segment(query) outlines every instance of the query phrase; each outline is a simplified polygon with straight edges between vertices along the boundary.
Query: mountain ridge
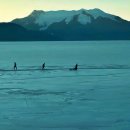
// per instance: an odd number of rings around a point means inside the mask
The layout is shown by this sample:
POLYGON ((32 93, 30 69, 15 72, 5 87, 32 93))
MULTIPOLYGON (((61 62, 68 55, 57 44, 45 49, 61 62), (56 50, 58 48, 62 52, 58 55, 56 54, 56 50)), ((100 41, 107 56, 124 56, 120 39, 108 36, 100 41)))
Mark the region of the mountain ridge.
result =
POLYGON ((77 15, 79 15, 79 19, 78 19, 81 24, 88 24, 86 23, 91 22, 92 17, 93 19, 97 19, 98 17, 102 17, 109 18, 113 20, 116 20, 114 15, 113 15, 106 13, 103 11, 97 8, 93 9, 87 10, 86 9, 74 10, 65 10, 49 11, 35 10, 29 15, 21 19, 22 18, 18 19, 15 19, 11 22, 14 23, 21 25, 26 28, 29 29, 36 30, 46 30, 51 24, 63 21, 64 20, 66 21, 66 25, 67 24, 73 20, 73 17, 77 15), (37 29, 36 28, 37 25, 37 29))
MULTIPOLYGON (((91 40, 130 40, 130 22, 121 18, 121 17, 111 14, 105 12, 97 8, 93 9, 87 10, 86 9, 74 10, 68 11, 68 10, 48 11, 39 10, 35 10, 29 15, 23 18, 15 19, 10 22, 11 23, 20 27, 24 28, 26 35, 23 37, 18 36, 18 37, 20 37, 15 39, 24 40, 43 40, 57 41, 55 40, 62 41, 75 41, 82 40, 80 41, 91 40)), ((7 32, 12 33, 11 32, 10 28, 7 32)), ((0 34, 2 34, 1 29, 0 27, 0 34)), ((17 32, 17 28, 13 29, 17 32)), ((6 39, 6 34, 5 36, 5 41, 6 39)), ((16 37, 17 37, 17 33, 16 32, 16 37)), ((0 35, 0 39, 1 41, 1 37, 0 35)))

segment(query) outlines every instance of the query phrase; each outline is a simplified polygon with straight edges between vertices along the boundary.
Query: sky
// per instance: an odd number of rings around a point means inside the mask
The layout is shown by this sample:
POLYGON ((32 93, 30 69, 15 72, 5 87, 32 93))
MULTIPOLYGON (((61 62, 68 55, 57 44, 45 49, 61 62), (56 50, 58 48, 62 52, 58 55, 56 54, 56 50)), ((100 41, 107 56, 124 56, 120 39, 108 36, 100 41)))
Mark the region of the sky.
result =
POLYGON ((130 0, 0 0, 0 22, 8 22, 16 18, 20 18, 24 17, 28 15, 34 10, 42 10, 46 11, 51 10, 77 10, 82 8, 87 9, 99 8, 100 9, 108 13, 112 14, 117 15, 125 19, 130 21, 130 0))

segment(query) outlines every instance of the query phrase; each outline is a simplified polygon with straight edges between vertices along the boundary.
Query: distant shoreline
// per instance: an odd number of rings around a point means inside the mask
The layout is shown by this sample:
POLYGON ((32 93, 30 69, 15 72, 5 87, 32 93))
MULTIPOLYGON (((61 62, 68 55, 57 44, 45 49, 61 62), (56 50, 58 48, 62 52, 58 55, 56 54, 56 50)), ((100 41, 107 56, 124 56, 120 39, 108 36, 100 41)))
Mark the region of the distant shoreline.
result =
POLYGON ((57 41, 59 40, 54 41, 50 40, 51 41, 47 40, 43 41, 44 40, 26 40, 28 41, 25 40, 21 41, 23 40, 17 41, 13 40, 15 41, 11 40, 13 41, 1 41, 0 39, 0 42, 81 42, 94 41, 130 41, 130 39, 126 39, 116 40, 111 39, 113 40, 67 40, 61 41, 63 40, 59 41, 61 40, 57 41))

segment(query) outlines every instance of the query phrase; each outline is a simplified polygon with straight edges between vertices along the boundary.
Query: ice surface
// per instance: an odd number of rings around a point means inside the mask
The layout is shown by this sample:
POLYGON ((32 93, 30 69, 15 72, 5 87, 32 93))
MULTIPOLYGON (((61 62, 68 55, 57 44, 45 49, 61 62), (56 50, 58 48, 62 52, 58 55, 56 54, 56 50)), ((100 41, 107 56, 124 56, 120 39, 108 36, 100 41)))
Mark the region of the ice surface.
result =
POLYGON ((130 128, 130 89, 130 52, 129 54, 130 46, 129 41, 108 41, 92 42, 30 42, 0 43, 0 119, 0 130, 129 130, 130 128), (13 62, 16 61, 19 69, 25 69, 29 71, 2 71, 12 69, 13 62), (77 62, 79 65, 79 71, 69 71, 69 68, 73 67, 77 62), (40 69, 43 62, 46 62, 46 70, 42 71, 40 69), (33 71, 29 69, 33 69, 33 71))

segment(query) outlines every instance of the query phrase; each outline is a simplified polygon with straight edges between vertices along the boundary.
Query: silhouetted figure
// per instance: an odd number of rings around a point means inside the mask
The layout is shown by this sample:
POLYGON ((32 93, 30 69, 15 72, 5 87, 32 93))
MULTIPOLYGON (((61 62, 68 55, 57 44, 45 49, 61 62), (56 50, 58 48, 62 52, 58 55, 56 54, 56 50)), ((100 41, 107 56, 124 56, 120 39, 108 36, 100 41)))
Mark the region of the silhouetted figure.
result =
POLYGON ((42 66, 42 70, 46 69, 45 68, 45 62, 42 66))
POLYGON ((78 68, 78 64, 76 64, 74 68, 74 70, 77 70, 78 68))
POLYGON ((73 71, 78 69, 78 64, 77 64, 73 67, 75 68, 70 68, 69 70, 73 71))
POLYGON ((14 64, 14 70, 17 70, 17 65, 15 61, 14 64))

